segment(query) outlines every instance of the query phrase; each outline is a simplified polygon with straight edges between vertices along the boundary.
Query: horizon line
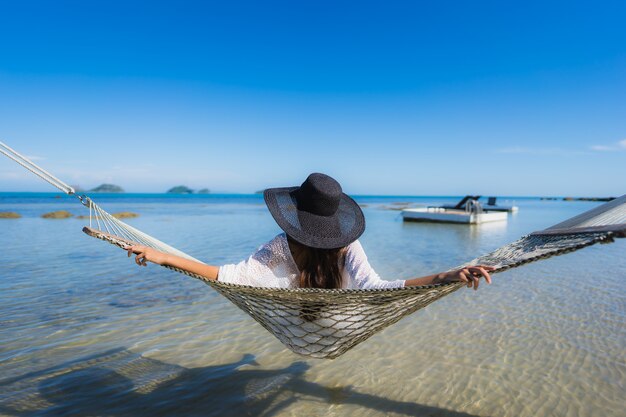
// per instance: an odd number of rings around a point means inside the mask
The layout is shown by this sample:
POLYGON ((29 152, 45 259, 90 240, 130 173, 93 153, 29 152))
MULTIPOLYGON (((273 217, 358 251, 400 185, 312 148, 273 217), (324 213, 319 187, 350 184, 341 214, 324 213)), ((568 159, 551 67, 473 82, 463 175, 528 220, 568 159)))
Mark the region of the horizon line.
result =
MULTIPOLYGON (((76 195, 104 195, 109 196, 120 195, 160 195, 183 196, 200 196, 204 197, 217 196, 262 196, 263 192, 252 192, 248 193, 238 192, 220 192, 198 193, 179 193, 157 192, 88 192, 78 192, 74 194, 65 194, 69 196, 76 195)), ((509 198, 562 198, 584 199, 617 198, 621 196, 612 196, 566 195, 509 195, 488 194, 479 196, 482 198, 486 197, 509 198)), ((392 194, 346 194, 352 197, 381 197, 434 198, 440 198, 463 197, 470 194, 430 195, 392 194)), ((0 194, 41 194, 62 195, 66 193, 59 191, 0 191, 0 194)))

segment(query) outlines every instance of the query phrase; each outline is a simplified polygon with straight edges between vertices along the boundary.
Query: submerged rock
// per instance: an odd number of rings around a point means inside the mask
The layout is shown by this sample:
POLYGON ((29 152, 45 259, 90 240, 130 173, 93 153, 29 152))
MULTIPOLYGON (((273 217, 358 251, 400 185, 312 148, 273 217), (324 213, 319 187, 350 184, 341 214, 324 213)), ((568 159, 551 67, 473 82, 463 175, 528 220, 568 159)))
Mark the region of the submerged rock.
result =
POLYGON ((18 213, 14 212, 13 212, 0 212, 0 219, 15 219, 23 217, 18 213))
MULTIPOLYGON (((73 218, 78 219, 88 219, 91 217, 88 215, 80 215, 73 218)), ((99 219, 103 219, 99 216, 94 216, 96 215, 92 216, 91 216, 93 220, 99 219)))
MULTIPOLYGON (((134 218, 139 217, 139 213, 127 212, 118 212, 120 213, 116 213, 110 214, 114 217, 118 219, 130 218, 134 218)), ((89 219, 91 217, 90 216, 88 215, 81 215, 73 217, 76 219, 82 219, 80 220, 89 219)), ((94 215, 91 216, 93 220, 99 220, 103 219, 102 217, 94 215)))
POLYGON ((139 216, 139 214, 132 212, 119 212, 117 213, 113 213, 112 216, 118 219, 133 218, 135 218, 139 216))
POLYGON ((73 216, 74 215, 69 212, 64 210, 59 210, 61 211, 56 211, 43 214, 41 217, 45 218, 54 219, 62 219, 69 218, 73 216))

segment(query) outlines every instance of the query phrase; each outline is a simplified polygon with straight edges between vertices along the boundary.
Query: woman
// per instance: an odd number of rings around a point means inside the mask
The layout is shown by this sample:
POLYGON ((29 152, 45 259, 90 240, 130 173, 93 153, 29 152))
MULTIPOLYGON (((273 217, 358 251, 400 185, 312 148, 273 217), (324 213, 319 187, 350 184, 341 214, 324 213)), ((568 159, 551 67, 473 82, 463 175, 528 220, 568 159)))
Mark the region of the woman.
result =
POLYGON ((271 214, 284 232, 263 246, 249 258, 235 265, 226 265, 219 267, 204 264, 161 252, 155 249, 140 245, 130 247, 127 255, 136 254, 135 262, 146 267, 148 262, 175 267, 215 280, 223 282, 263 287, 292 288, 349 288, 370 289, 428 285, 460 281, 466 283, 468 288, 478 289, 480 276, 491 282, 489 272, 495 268, 480 265, 407 280, 386 281, 381 279, 369 264, 362 247, 357 239, 365 229, 364 215, 357 203, 343 192, 338 182, 327 175, 315 173, 309 176, 300 187, 275 188, 265 190, 264 199, 271 214))

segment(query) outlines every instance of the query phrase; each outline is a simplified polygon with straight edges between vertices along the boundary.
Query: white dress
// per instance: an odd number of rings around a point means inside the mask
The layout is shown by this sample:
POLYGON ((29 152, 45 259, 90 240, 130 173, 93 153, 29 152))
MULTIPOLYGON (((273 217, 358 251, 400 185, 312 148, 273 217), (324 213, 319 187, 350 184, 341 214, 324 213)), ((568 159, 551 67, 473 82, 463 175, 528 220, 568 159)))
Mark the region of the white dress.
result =
MULTIPOLYGON (((288 288, 299 288, 299 271, 289 249, 286 233, 282 233, 261 247, 249 258, 237 264, 229 264, 219 267, 218 281, 228 283, 261 287, 288 288)), ((342 288, 351 289, 379 289, 404 287, 405 280, 386 281, 380 278, 370 265, 359 241, 357 240, 348 246, 342 270, 342 288)))

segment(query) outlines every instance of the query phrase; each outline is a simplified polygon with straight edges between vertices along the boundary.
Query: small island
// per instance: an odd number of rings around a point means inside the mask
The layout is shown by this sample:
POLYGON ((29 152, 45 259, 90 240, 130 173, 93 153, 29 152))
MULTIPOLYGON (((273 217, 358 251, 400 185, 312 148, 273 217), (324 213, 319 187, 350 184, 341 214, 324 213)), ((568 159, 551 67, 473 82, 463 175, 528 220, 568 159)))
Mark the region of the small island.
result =
POLYGON ((209 194, 210 192, 210 190, 208 188, 204 188, 197 191, 197 194, 209 194))
POLYGON ((582 201, 601 202, 608 202, 613 200, 617 197, 565 197, 564 196, 563 201, 582 201))
POLYGON ((182 185, 178 186, 173 187, 167 191, 167 193, 176 194, 192 194, 193 190, 186 186, 182 185))
POLYGON ((112 193, 123 193, 124 189, 121 187, 117 185, 109 184, 101 184, 101 185, 90 190, 90 192, 112 193))

